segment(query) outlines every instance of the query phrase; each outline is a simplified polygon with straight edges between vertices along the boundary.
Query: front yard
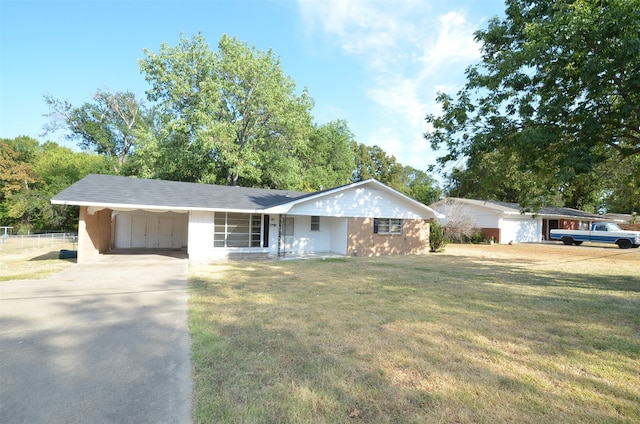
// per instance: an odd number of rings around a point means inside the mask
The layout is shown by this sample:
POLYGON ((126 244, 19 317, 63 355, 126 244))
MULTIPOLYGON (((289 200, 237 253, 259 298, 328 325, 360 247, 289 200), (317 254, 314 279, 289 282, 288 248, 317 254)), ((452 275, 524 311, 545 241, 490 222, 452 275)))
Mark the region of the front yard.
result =
POLYGON ((194 420, 198 423, 426 423, 470 423, 487 422, 553 423, 640 422, 640 250, 562 245, 470 246, 449 245, 444 253, 419 256, 288 261, 242 261, 191 266, 191 322, 195 393, 194 420))
POLYGON ((2 281, 28 279, 41 279, 46 278, 76 263, 76 259, 59 260, 59 253, 60 249, 75 250, 76 245, 70 241, 64 242, 57 240, 50 243, 45 243, 41 246, 30 246, 24 247, 20 246, 19 241, 14 240, 2 245, 0 252, 0 285, 2 281))

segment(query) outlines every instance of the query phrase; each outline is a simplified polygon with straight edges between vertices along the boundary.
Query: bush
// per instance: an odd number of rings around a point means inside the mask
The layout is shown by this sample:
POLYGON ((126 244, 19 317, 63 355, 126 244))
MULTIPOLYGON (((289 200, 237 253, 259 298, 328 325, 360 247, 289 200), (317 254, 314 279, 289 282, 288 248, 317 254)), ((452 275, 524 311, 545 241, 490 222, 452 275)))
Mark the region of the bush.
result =
POLYGON ((464 242, 466 243, 477 244, 481 244, 486 242, 484 235, 480 232, 476 232, 472 234, 472 235, 464 237, 464 242))
POLYGON ((464 205, 459 199, 447 198, 442 201, 442 206, 437 210, 445 215, 446 215, 446 238, 448 242, 459 243, 469 242, 466 240, 478 232, 475 219, 466 213, 464 205))
POLYGON ((440 223, 435 219, 430 225, 430 236, 429 240, 430 246, 430 252, 439 252, 443 250, 446 244, 445 234, 444 229, 440 223))

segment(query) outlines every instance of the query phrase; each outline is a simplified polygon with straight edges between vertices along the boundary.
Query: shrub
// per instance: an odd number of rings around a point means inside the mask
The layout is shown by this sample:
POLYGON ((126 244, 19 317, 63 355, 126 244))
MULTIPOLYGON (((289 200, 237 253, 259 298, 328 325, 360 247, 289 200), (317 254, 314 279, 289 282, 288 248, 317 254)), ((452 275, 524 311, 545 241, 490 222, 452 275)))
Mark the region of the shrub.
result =
POLYGON ((429 240, 430 246, 430 252, 438 252, 444 250, 446 243, 444 228, 442 226, 436 219, 430 225, 430 236, 429 240))
POLYGON ((465 243, 477 244, 481 244, 486 242, 484 235, 480 232, 476 232, 468 236, 464 236, 463 240, 464 240, 465 243))

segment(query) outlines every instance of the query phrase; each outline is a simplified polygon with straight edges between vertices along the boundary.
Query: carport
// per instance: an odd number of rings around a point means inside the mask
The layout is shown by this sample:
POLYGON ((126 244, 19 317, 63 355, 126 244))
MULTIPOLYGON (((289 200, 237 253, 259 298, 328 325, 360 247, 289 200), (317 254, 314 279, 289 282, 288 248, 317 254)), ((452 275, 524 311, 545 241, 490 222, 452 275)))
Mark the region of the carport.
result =
POLYGON ((114 251, 121 253, 140 253, 146 251, 150 252, 166 250, 181 250, 186 251, 189 216, 188 211, 169 211, 165 209, 129 209, 113 207, 80 206, 80 211, 78 231, 78 262, 84 262, 99 255, 114 251))

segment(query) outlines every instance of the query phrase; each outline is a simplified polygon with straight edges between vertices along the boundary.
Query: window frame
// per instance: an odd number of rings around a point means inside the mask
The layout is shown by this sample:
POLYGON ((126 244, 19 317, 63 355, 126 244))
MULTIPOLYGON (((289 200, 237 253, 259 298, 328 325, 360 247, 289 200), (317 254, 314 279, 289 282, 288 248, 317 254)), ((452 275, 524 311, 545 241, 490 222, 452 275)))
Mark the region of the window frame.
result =
POLYGON ((219 248, 242 249, 251 248, 262 248, 264 244, 264 215, 260 214, 229 212, 214 212, 214 233, 213 248, 219 248))
POLYGON ((320 231, 320 216, 311 216, 310 227, 310 231, 320 231))
POLYGON ((374 233, 384 235, 403 235, 403 220, 400 218, 374 218, 374 233))

